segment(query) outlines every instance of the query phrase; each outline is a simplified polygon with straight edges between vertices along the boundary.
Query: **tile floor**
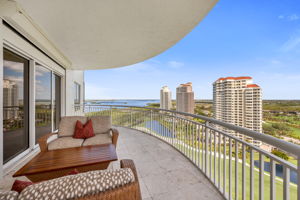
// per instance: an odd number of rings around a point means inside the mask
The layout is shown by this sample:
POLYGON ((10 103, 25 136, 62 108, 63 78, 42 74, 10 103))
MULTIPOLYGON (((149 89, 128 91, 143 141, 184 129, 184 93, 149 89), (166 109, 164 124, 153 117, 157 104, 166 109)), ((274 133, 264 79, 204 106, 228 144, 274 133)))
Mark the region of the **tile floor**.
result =
MULTIPOLYGON (((133 159, 137 168, 140 180, 142 195, 143 199, 148 200, 213 200, 224 199, 209 181, 193 164, 180 153, 160 140, 148 135, 135 130, 119 127, 120 137, 117 149, 119 159, 126 158, 133 159)), ((117 167, 118 163, 113 163, 113 167, 117 167)))

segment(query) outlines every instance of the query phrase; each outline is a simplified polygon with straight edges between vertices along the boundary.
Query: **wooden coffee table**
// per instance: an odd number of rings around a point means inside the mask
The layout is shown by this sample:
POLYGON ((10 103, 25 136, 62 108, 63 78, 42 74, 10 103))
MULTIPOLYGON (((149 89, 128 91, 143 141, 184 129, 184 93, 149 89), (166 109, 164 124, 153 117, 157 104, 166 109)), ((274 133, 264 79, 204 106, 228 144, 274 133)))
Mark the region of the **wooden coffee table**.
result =
POLYGON ((80 147, 71 148, 55 150, 41 152, 37 155, 24 166, 13 175, 12 177, 25 176, 32 181, 35 182, 57 178, 65 175, 72 170, 76 169, 80 172, 84 172, 93 170, 97 170, 106 169, 111 161, 115 161, 118 160, 115 147, 113 144, 103 144, 105 145, 100 145, 80 147))

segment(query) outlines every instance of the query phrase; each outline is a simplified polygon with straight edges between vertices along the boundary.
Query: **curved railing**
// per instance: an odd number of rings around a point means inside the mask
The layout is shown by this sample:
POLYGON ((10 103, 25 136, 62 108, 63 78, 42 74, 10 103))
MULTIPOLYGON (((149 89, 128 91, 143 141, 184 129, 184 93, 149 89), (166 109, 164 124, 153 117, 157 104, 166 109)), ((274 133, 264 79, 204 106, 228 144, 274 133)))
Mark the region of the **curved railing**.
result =
POLYGON ((274 137, 230 124, 208 117, 175 111, 154 108, 116 105, 86 105, 80 109, 77 109, 75 115, 84 115, 89 116, 104 115, 108 115, 112 117, 113 125, 131 128, 139 130, 156 137, 171 145, 184 155, 199 168, 223 195, 226 199, 296 199, 300 200, 299 184, 300 172, 300 146, 279 139, 274 137), (271 153, 274 148, 279 149, 296 159, 295 160, 287 161, 271 153))

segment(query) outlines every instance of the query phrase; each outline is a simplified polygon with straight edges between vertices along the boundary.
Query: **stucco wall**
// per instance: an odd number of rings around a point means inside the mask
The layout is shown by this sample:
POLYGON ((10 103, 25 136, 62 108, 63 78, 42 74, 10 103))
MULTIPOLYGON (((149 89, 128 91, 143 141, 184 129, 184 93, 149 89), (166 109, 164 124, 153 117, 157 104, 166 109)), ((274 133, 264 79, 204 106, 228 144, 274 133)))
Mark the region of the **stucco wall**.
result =
MULTIPOLYGON (((78 70, 66 70, 66 112, 66 116, 70 116, 74 115, 75 110, 74 109, 74 103, 75 93, 74 84, 75 82, 79 84, 80 86, 80 103, 82 106, 84 99, 84 71, 78 70)), ((76 111, 77 113, 81 111, 82 114, 82 109, 81 107, 80 111, 76 111)))

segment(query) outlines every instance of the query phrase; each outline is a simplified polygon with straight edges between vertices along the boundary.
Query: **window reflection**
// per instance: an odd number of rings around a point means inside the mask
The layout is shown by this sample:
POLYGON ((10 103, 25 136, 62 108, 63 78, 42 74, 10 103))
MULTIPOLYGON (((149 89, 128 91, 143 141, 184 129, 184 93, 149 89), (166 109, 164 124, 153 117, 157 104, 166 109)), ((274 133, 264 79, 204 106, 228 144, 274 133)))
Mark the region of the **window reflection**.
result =
POLYGON ((29 147, 28 126, 28 73, 29 61, 5 49, 4 50, 3 86, 3 141, 4 149, 3 153, 4 163, 15 157, 17 155, 25 150, 29 147))
POLYGON ((37 143, 39 138, 44 135, 51 132, 52 130, 52 115, 51 100, 52 92, 51 79, 52 72, 46 68, 38 64, 36 64, 35 79, 35 100, 36 104, 35 109, 35 117, 36 129, 35 133, 36 143, 37 143))

